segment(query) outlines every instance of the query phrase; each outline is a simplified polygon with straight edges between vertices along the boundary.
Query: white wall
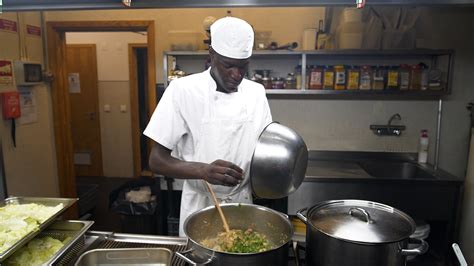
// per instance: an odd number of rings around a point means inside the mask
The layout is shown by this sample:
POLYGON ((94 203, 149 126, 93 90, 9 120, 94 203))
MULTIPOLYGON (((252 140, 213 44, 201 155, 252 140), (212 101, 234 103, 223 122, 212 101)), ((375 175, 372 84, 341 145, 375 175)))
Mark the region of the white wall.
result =
MULTIPOLYGON (((433 135, 436 127, 436 111, 437 103, 432 101, 366 101, 344 100, 269 100, 272 113, 274 120, 278 121, 293 128, 302 135, 309 149, 316 150, 335 150, 416 152, 420 129, 428 129, 433 135), (386 124, 391 116, 398 112, 403 120, 394 122, 408 126, 401 137, 378 137, 368 128, 372 124, 386 124)), ((434 136, 430 141, 431 147, 434 147, 434 136)))
POLYGON ((128 43, 147 43, 146 36, 140 33, 126 32, 74 32, 66 34, 66 42, 69 44, 96 44, 97 56, 99 87, 99 98, 103 168, 104 176, 113 177, 133 177, 133 157, 131 127, 130 104, 130 96, 128 43), (120 105, 126 105, 127 112, 120 112, 120 105), (111 111, 106 113, 103 106, 110 105, 111 111))
MULTIPOLYGON (((17 121, 16 132, 17 148, 13 147, 12 139, 10 137, 11 127, 11 123, 2 119, 0 123, 0 131, 3 144, 3 150, 8 194, 16 196, 48 196, 52 197, 59 196, 58 182, 56 160, 55 154, 54 131, 52 121, 51 91, 47 85, 41 85, 32 87, 36 96, 38 120, 34 123, 30 124, 22 125, 17 121)), ((0 31, 0 59, 16 60, 20 59, 20 53, 18 33, 13 33, 0 31)), ((43 48, 41 38, 26 35, 26 43, 28 59, 35 61, 43 62, 43 48)), ((20 13, 21 26, 20 30, 24 30, 26 24, 41 26, 39 13, 30 12, 20 13)), ((5 13, 0 15, 0 18, 17 21, 17 13, 5 13)), ((17 88, 13 86, 0 85, 0 92, 16 90, 17 88)))

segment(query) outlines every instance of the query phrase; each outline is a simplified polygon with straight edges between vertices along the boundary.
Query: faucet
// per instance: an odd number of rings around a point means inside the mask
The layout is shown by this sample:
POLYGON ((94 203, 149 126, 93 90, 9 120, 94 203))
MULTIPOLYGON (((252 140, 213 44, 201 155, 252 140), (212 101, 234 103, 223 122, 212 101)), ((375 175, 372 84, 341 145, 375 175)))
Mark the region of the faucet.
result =
POLYGON ((374 134, 378 135, 379 136, 399 136, 403 133, 401 132, 407 128, 403 125, 392 125, 393 120, 401 120, 401 118, 400 114, 396 113, 396 114, 392 115, 388 121, 387 125, 370 125, 370 129, 373 130, 374 134))
POLYGON ((394 121, 392 120, 396 120, 395 119, 399 121, 401 120, 401 118, 400 114, 396 113, 397 114, 392 115, 388 121, 388 122, 387 126, 390 127, 392 122, 394 121))

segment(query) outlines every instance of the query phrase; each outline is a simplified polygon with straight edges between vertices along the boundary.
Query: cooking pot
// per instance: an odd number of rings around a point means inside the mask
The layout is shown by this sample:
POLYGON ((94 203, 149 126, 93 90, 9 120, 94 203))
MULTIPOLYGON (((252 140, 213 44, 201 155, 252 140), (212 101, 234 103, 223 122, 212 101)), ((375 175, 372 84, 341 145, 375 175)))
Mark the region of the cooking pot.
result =
POLYGON ((322 202, 312 207, 307 212, 307 217, 303 213, 307 208, 297 211, 297 217, 307 224, 306 235, 306 261, 309 265, 320 266, 339 266, 343 265, 360 266, 401 266, 406 264, 406 256, 424 254, 428 249, 428 245, 424 240, 410 239, 409 236, 415 231, 416 225, 412 218, 401 211, 386 205, 374 202, 359 200, 335 200, 322 202), (417 248, 407 249, 409 243, 418 243, 417 248))
POLYGON ((272 199, 276 199, 285 197, 295 191, 301 184, 305 176, 308 160, 308 152, 307 147, 301 136, 292 129, 278 123, 274 122, 268 125, 260 135, 253 154, 250 167, 250 175, 252 188, 255 195, 261 198, 272 199))
POLYGON ((256 253, 234 253, 215 251, 204 246, 200 243, 205 239, 215 237, 219 233, 223 232, 223 225, 217 210, 213 205, 192 214, 184 221, 184 231, 188 239, 188 250, 183 252, 175 252, 178 256, 193 265, 223 265, 227 266, 238 265, 253 265, 257 266, 264 265, 287 265, 288 244, 293 234, 293 229, 288 217, 283 214, 268 208, 251 204, 228 203, 220 205, 223 211, 229 225, 230 229, 237 229, 246 230, 250 228, 263 235, 272 243, 276 245, 274 248, 267 251, 256 253))

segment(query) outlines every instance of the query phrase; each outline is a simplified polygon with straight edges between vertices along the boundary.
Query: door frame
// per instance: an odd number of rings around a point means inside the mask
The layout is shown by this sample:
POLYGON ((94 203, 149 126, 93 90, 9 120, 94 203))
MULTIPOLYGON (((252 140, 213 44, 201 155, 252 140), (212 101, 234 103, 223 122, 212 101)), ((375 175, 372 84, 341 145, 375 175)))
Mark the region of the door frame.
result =
POLYGON ((141 157, 140 146, 140 135, 135 133, 140 131, 140 125, 138 101, 138 89, 137 82, 138 84, 137 71, 137 58, 135 52, 137 48, 147 48, 147 57, 148 55, 148 48, 146 43, 129 43, 128 46, 129 78, 130 86, 130 101, 131 119, 132 141, 133 152, 134 170, 134 176, 138 177, 142 175, 141 157))
MULTIPOLYGON (((156 89, 155 38, 155 30, 154 21, 51 21, 46 22, 47 34, 47 45, 49 68, 54 76, 51 86, 52 104, 57 164, 58 180, 60 196, 73 198, 77 196, 75 185, 75 175, 74 170, 72 138, 70 120, 70 105, 68 93, 67 73, 64 60, 66 56, 66 32, 116 31, 147 31, 147 37, 148 95, 149 115, 150 117, 156 105, 156 89)), ((77 210, 70 210, 71 217, 77 216, 77 210)))
POLYGON ((98 72, 97 59, 97 53, 96 44, 66 44, 66 49, 67 47, 78 48, 92 48, 93 52, 92 56, 94 57, 92 59, 94 63, 95 61, 94 69, 93 69, 96 82, 97 94, 97 102, 95 103, 97 107, 97 114, 96 119, 98 119, 99 126, 98 131, 98 136, 97 140, 98 142, 97 144, 99 148, 97 151, 98 156, 98 160, 96 163, 98 164, 99 170, 99 176, 103 176, 103 162, 101 133, 100 120, 100 116, 99 95, 98 72))

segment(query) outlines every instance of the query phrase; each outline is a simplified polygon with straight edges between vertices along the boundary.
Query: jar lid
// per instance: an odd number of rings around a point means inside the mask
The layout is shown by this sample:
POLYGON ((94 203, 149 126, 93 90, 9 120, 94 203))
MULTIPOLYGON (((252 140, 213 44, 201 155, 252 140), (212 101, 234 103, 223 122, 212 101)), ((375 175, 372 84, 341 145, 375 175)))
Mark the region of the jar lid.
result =
POLYGON ((414 232, 416 227, 415 223, 410 216, 390 206, 374 202, 359 200, 336 200, 332 201, 323 202, 311 208, 308 212, 308 220, 312 227, 321 232, 329 236, 345 241, 354 242, 364 244, 386 243, 397 242, 407 238, 414 232))

